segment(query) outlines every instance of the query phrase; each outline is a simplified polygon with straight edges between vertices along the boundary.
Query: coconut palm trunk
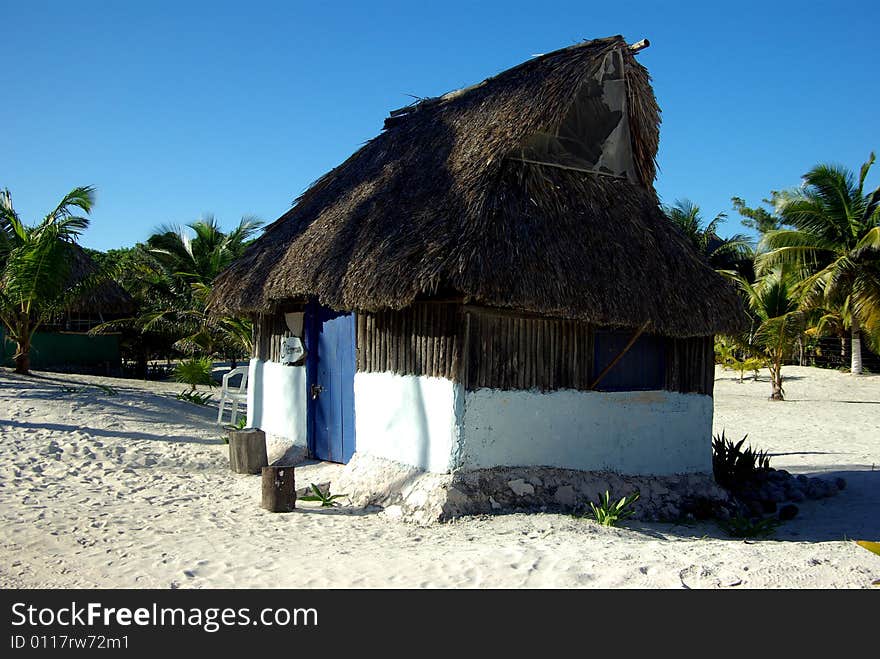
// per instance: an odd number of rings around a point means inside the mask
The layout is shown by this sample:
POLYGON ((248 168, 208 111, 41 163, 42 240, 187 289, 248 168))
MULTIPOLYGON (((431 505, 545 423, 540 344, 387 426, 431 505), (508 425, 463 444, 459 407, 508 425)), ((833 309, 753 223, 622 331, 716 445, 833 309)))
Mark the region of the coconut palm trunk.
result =
POLYGON ((782 369, 787 355, 790 355, 803 331, 804 314, 797 309, 797 301, 794 295, 794 279, 780 266, 763 275, 755 282, 751 283, 741 276, 732 277, 744 295, 754 322, 752 334, 748 337, 748 344, 753 352, 761 355, 767 360, 771 378, 771 393, 770 400, 779 401, 784 400, 782 369))
POLYGON ((851 373, 859 376, 862 372, 861 342, 860 331, 860 324, 858 320, 857 315, 853 312, 851 322, 851 373))
POLYGON ((30 326, 30 320, 24 313, 20 318, 20 323, 14 338, 16 342, 16 352, 14 356, 15 369, 15 373, 26 375, 30 375, 30 365, 31 361, 30 357, 31 343, 33 332, 30 326))
POLYGON ((10 341, 15 343, 16 348, 13 358, 16 373, 26 375, 30 374, 30 355, 32 340, 36 327, 28 312, 18 310, 12 312, 5 322, 7 336, 10 341))
POLYGON ((29 347, 27 347, 28 352, 17 353, 15 357, 15 373, 25 375, 30 375, 30 360, 29 347))
POLYGON ((782 386, 783 382, 782 371, 782 363, 772 363, 769 368, 771 377, 771 393, 770 400, 776 400, 780 401, 784 400, 784 391, 782 386))

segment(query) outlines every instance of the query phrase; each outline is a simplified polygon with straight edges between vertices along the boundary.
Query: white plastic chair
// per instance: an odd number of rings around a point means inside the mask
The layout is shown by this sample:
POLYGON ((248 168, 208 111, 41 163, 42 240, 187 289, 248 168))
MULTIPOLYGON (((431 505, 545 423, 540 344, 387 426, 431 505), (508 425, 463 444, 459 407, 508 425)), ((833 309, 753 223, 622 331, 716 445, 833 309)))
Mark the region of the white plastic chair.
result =
POLYGON ((231 417, 230 424, 236 425, 239 403, 245 408, 247 401, 247 390, 248 370, 248 366, 242 366, 231 370, 223 376, 219 407, 218 412, 217 423, 221 424, 225 405, 228 403, 231 407, 231 417), (237 374, 241 374, 241 381, 238 387, 230 387, 229 380, 237 374))

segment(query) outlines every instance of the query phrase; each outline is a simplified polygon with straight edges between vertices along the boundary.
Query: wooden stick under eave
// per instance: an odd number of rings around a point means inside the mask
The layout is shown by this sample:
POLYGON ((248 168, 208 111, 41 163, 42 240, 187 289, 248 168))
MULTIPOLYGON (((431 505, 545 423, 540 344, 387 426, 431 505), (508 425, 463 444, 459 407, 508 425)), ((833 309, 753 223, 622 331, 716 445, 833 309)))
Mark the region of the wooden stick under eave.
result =
POLYGON ((625 355, 631 348, 647 327, 650 321, 646 321, 633 335, 626 346, 624 348, 608 365, 597 377, 590 385, 590 390, 594 390, 601 381, 611 370, 625 355))

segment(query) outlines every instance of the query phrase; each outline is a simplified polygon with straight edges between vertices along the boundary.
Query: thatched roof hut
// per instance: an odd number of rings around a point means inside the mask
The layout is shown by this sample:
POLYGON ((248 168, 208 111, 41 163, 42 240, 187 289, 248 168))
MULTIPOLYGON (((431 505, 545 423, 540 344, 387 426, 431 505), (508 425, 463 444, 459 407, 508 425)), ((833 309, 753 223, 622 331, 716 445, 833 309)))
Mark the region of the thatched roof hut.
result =
POLYGON ((391 112, 381 133, 307 190, 214 284, 213 309, 255 316, 254 353, 248 369, 248 424, 284 446, 296 447, 319 459, 348 463, 351 475, 375 474, 379 489, 415 481, 397 467, 452 477, 429 494, 407 484, 408 500, 415 508, 434 500, 470 502, 455 510, 495 510, 496 505, 576 505, 573 471, 605 471, 672 478, 681 473, 702 474, 710 481, 714 369, 713 335, 739 329, 746 319, 738 297, 662 213, 653 185, 659 130, 659 111, 645 70, 621 36, 583 43, 540 56, 473 86, 391 112), (532 468, 566 470, 564 474, 530 474, 532 468), (510 468, 525 470, 521 479, 510 477, 510 468))
POLYGON ((646 327, 646 331, 675 337, 702 336, 736 330, 745 321, 740 301, 730 287, 700 259, 661 212, 653 186, 660 117, 647 72, 620 35, 582 43, 534 58, 471 87, 393 111, 381 133, 309 188, 216 282, 213 300, 218 311, 267 312, 288 301, 312 299, 337 310, 401 309, 419 299, 436 296, 608 326, 646 327), (556 133, 584 109, 577 96, 607 63, 615 52, 624 75, 632 163, 624 177, 567 165, 564 161, 536 163, 526 151, 538 136, 556 133))
MULTIPOLYGON (((69 311, 81 314, 93 314, 97 315, 130 313, 134 308, 134 300, 114 279, 100 278, 96 286, 91 287, 69 307, 69 311)), ((71 287, 92 278, 99 277, 99 267, 84 249, 75 243, 69 243, 70 265, 69 281, 71 287)))
MULTIPOLYGON (((84 292, 63 308, 55 309, 52 317, 45 319, 32 339, 29 352, 25 360, 26 368, 96 373, 106 375, 114 374, 120 365, 120 336, 113 334, 91 336, 86 333, 100 323, 132 312, 135 306, 133 299, 119 284, 103 274, 91 256, 76 243, 68 242, 63 245, 67 252, 66 287, 69 291, 79 286, 84 292)), ((14 356, 15 344, 7 339, 4 328, 0 325, 0 364, 18 365, 19 357, 14 356)))

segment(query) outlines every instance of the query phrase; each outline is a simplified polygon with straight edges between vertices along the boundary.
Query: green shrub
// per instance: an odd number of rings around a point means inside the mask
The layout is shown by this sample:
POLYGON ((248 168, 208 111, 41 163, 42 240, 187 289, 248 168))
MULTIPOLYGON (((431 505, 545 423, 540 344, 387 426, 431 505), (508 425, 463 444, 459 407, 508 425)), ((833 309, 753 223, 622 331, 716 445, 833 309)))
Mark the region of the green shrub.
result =
MULTIPOLYGON (((63 393, 74 394, 84 393, 88 391, 88 386, 82 386, 78 387, 74 386, 65 386, 63 384, 60 388, 63 393)), ((93 386, 109 396, 117 396, 118 392, 112 387, 101 384, 94 384, 93 386)))
POLYGON ((179 362, 175 367, 173 377, 175 381, 191 385, 191 391, 195 391, 197 385, 213 387, 215 384, 212 377, 213 363, 211 359, 207 357, 195 357, 179 362))
POLYGON ((211 394, 206 392, 202 393, 192 390, 188 391, 186 390, 175 395, 178 400, 182 400, 203 406, 207 405, 211 398, 211 394))
POLYGON ((778 519, 771 517, 758 517, 752 518, 739 515, 724 521, 720 521, 719 525, 726 533, 732 537, 743 538, 750 538, 767 537, 774 534, 781 523, 778 519))
POLYGON ((310 487, 314 494, 298 497, 302 501, 307 501, 320 502, 322 507, 336 507, 341 504, 336 499, 347 497, 347 494, 331 494, 329 488, 325 494, 318 486, 311 482, 310 487))
POLYGON ((242 430, 246 427, 247 423, 247 419, 245 415, 241 415, 243 416, 239 416, 235 424, 229 423, 224 426, 226 430, 242 430))
POLYGON ((633 505, 639 498, 641 494, 637 491, 625 497, 614 503, 611 500, 610 492, 607 489, 604 494, 600 496, 598 505, 590 501, 589 504, 595 519, 599 524, 606 526, 614 526, 619 522, 633 515, 635 510, 631 509, 633 505))
POLYGON ((110 386, 102 384, 95 384, 94 386, 102 390, 101 391, 109 396, 118 396, 118 391, 114 388, 110 386))
POLYGON ((713 454, 712 458, 713 466, 713 472, 716 482, 723 487, 730 489, 737 489, 753 478, 758 471, 769 469, 769 455, 764 451, 756 451, 750 446, 743 451, 742 447, 748 435, 735 444, 726 438, 723 430, 721 435, 714 435, 712 444, 713 454))

